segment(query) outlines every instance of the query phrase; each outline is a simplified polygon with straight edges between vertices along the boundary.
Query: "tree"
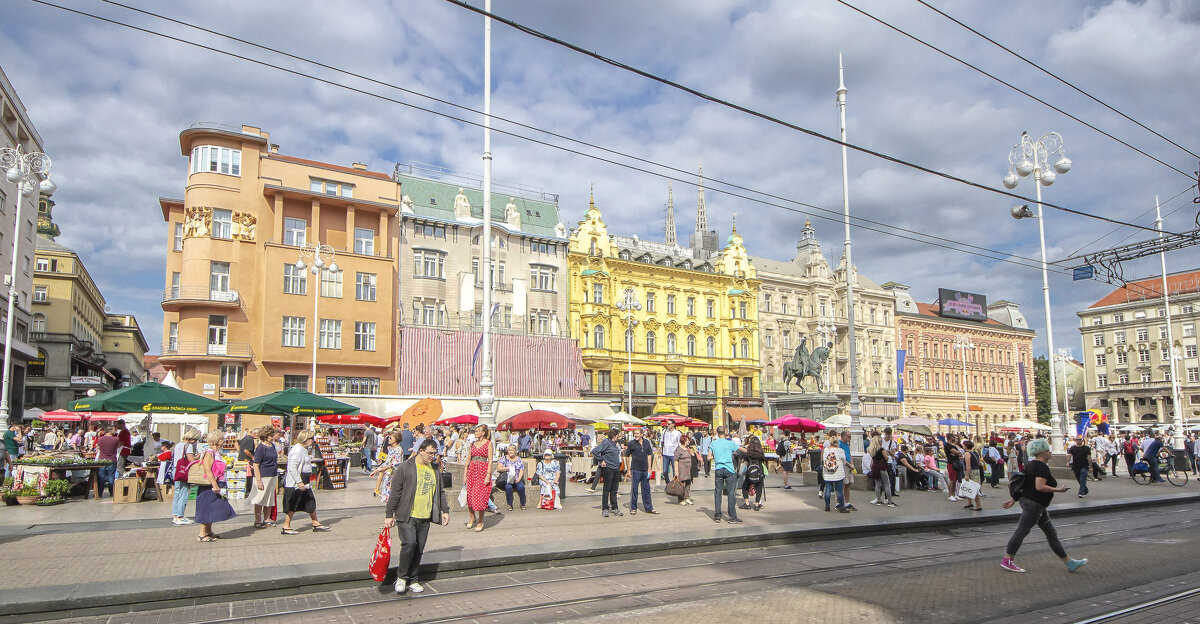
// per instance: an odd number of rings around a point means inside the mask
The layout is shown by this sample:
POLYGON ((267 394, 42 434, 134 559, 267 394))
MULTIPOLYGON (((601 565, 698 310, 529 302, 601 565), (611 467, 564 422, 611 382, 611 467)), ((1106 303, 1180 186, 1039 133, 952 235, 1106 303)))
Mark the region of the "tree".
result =
POLYGON ((1037 422, 1044 424, 1049 424, 1051 419, 1050 398, 1050 392, 1049 363, 1046 357, 1034 357, 1035 377, 1035 393, 1037 409, 1037 422))

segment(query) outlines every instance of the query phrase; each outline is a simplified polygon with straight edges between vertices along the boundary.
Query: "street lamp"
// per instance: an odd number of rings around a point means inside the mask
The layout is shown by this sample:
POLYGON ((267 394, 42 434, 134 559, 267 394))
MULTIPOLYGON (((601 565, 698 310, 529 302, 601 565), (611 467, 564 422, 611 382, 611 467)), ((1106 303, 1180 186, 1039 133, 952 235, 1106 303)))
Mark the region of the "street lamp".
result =
POLYGON ((966 351, 975 349, 976 345, 971 341, 970 336, 957 336, 953 344, 955 349, 961 351, 962 359, 962 380, 964 400, 964 418, 968 418, 970 414, 966 373, 966 351))
MULTIPOLYGON (((833 343, 831 338, 836 336, 837 329, 834 318, 827 315, 818 317, 816 328, 816 332, 821 335, 822 339, 821 346, 827 346, 833 343)), ((829 373, 828 359, 821 369, 826 391, 830 391, 831 385, 829 373)))
POLYGON ((341 272, 335 261, 336 252, 332 246, 318 243, 305 243, 300 250, 300 257, 294 265, 299 271, 308 268, 315 277, 313 316, 314 321, 312 357, 310 381, 310 392, 315 393, 315 386, 318 346, 320 334, 320 320, 318 315, 319 293, 322 269, 328 270, 332 275, 341 272), (309 261, 306 265, 305 259, 309 261))
POLYGON ((1062 381, 1064 385, 1064 395, 1062 409, 1064 415, 1069 415, 1070 403, 1073 399, 1074 394, 1074 390, 1069 381, 1068 375, 1067 362, 1072 359, 1070 349, 1061 348, 1056 351, 1057 354, 1056 358, 1060 363, 1062 371, 1062 381))
POLYGON ((626 313, 627 327, 625 334, 625 345, 627 353, 627 372, 626 379, 628 399, 628 413, 633 414, 633 409, 632 399, 633 389, 632 366, 632 354, 634 339, 633 328, 639 323, 631 317, 633 312, 641 310, 641 304, 637 299, 636 294, 632 288, 627 288, 624 292, 624 298, 616 303, 616 307, 621 311, 626 313))
MULTIPOLYGON (((1003 180, 1004 186, 1009 189, 1016 188, 1020 178, 1034 175, 1038 211, 1036 217, 1027 205, 1015 207, 1010 211, 1014 219, 1038 218, 1044 307, 1046 320, 1048 353, 1053 358, 1054 349, 1048 276, 1041 186, 1049 186, 1055 182, 1058 174, 1065 174, 1072 168, 1072 161, 1065 156, 1062 136, 1055 132, 1048 133, 1035 141, 1023 132, 1020 142, 1011 149, 1009 154, 1010 170, 1003 180), (1057 154, 1058 158, 1050 168, 1049 158, 1057 154)), ((1051 370, 1050 379, 1051 441, 1054 451, 1064 451, 1065 425, 1058 408, 1056 380, 1051 370)))
MULTIPOLYGON (((42 152, 24 152, 23 147, 18 145, 14 148, 0 148, 0 166, 9 182, 17 184, 22 198, 34 198, 40 193, 49 196, 56 192, 57 186, 50 178, 51 159, 42 152)), ((18 198, 14 212, 13 242, 10 273, 5 280, 8 290, 3 372, 0 390, 0 421, 7 428, 10 408, 11 356, 13 336, 15 304, 19 294, 15 282, 18 266, 20 235, 22 199, 18 198)))

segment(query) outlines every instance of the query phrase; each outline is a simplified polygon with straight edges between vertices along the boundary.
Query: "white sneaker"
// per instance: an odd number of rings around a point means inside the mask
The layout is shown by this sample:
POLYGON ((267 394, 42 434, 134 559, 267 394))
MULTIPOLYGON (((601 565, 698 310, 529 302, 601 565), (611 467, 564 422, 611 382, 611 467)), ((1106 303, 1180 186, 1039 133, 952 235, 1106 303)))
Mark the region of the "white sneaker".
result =
POLYGON ((959 497, 955 496, 951 496, 947 499, 950 501, 952 501, 956 502, 961 500, 959 497))
POLYGON ((869 503, 874 505, 876 504, 879 504, 879 500, 878 499, 874 499, 869 503))
POLYGON ((190 525, 195 524, 195 521, 189 518, 184 517, 179 519, 180 520, 179 524, 182 525, 190 525))
POLYGON ((171 521, 173 525, 181 525, 182 523, 181 521, 182 519, 178 517, 173 517, 171 521))
POLYGON ((407 585, 406 581, 402 579, 397 579, 394 586, 395 591, 397 594, 401 594, 405 592, 407 585))
POLYGON ((416 594, 422 593, 424 590, 423 586, 416 582, 412 582, 408 587, 410 592, 416 594))

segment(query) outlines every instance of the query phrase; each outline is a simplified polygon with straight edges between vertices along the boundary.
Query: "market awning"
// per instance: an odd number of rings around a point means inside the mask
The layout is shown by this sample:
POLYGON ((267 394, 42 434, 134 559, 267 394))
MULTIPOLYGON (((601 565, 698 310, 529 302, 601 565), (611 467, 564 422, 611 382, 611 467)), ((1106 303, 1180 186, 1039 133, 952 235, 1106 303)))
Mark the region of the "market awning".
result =
POLYGON ((763 420, 767 422, 770 418, 766 411, 761 407, 756 406, 744 407, 733 407, 731 406, 726 408, 728 415, 734 422, 763 420))
POLYGON ((534 409, 546 410, 558 413, 580 422, 595 422, 609 419, 614 414, 608 401, 570 401, 568 402, 536 402, 532 404, 534 409))

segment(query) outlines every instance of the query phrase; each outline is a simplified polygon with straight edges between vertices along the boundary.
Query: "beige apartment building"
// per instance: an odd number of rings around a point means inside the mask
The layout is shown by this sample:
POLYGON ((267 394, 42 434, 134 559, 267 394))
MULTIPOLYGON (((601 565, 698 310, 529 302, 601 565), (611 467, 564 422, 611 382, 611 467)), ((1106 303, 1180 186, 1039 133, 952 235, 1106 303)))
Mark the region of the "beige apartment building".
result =
POLYGON ((159 200, 167 227, 167 256, 163 298, 164 332, 160 363, 174 370, 182 389, 230 401, 293 387, 334 394, 395 394, 397 379, 395 333, 400 308, 396 290, 398 284, 400 184, 388 174, 371 171, 361 163, 346 167, 283 155, 269 140, 269 134, 255 127, 228 128, 197 125, 180 133, 180 152, 189 159, 184 198, 159 200), (311 272, 317 260, 304 251, 310 245, 324 245, 319 274, 311 272))
MULTIPOLYGON (((806 222, 793 259, 782 261, 759 257, 752 258, 761 280, 759 313, 761 341, 762 388, 771 397, 784 394, 783 364, 792 360, 796 349, 803 340, 809 353, 822 344, 834 343, 823 376, 822 387, 838 396, 844 411, 849 406, 850 376, 846 310, 846 269, 844 260, 832 271, 822 251, 811 222, 806 222)), ((864 416, 899 417, 899 406, 896 402, 896 360, 897 336, 894 312, 895 296, 855 270, 856 357, 860 398, 864 416)), ((807 392, 817 391, 817 384, 810 379, 803 386, 807 392)), ((791 393, 800 392, 793 382, 791 393)))
POLYGON ((1169 336, 1160 276, 1132 282, 1114 290, 1079 313, 1082 340, 1086 407, 1099 409, 1108 414, 1112 422, 1122 424, 1169 424, 1173 422, 1175 409, 1170 378, 1170 358, 1174 357, 1185 422, 1200 420, 1200 358, 1197 351, 1197 327, 1200 323, 1200 269, 1167 275, 1167 285, 1171 310, 1171 326, 1169 336))
POLYGON ((903 414, 935 420, 954 419, 975 425, 974 433, 995 430, 997 424, 1016 419, 1037 420, 1032 353, 1032 341, 1036 334, 1029 326, 1017 304, 1001 300, 985 306, 975 302, 972 314, 956 314, 957 318, 943 312, 944 300, 931 304, 916 302, 904 285, 890 282, 882 286, 895 293, 897 329, 901 348, 905 350, 903 414))

